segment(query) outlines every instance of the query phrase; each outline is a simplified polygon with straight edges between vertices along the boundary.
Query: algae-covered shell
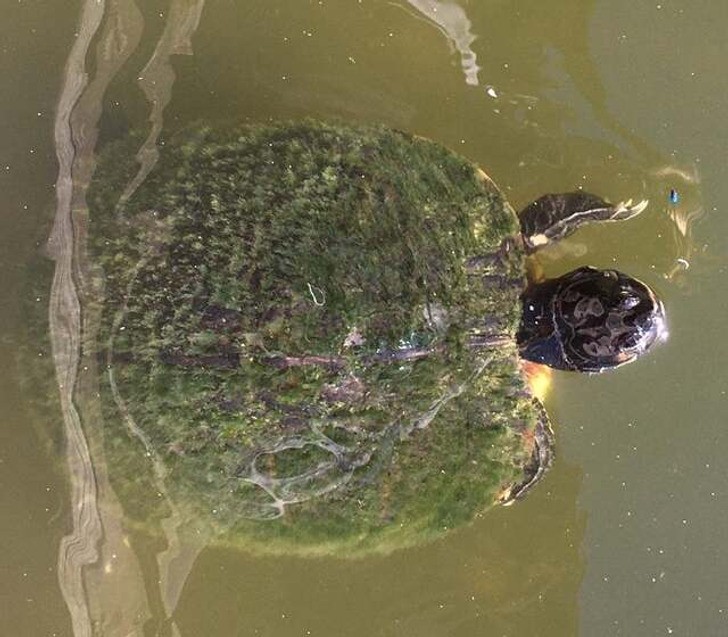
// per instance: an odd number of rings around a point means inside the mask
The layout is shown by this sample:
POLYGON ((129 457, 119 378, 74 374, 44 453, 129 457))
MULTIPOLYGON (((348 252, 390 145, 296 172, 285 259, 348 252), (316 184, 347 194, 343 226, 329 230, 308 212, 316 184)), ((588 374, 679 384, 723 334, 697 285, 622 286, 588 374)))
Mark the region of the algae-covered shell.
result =
POLYGON ((524 259, 517 247, 495 259, 504 239, 518 233, 518 219, 494 184, 471 162, 433 142, 379 126, 351 126, 306 122, 219 129, 198 126, 167 142, 152 173, 128 199, 119 199, 136 169, 127 141, 107 145, 89 193, 90 217, 89 252, 99 278, 100 319, 97 328, 106 455, 115 489, 121 494, 130 517, 141 521, 166 516, 170 505, 214 530, 220 539, 268 551, 308 553, 383 551, 420 542, 466 523, 525 483, 536 468, 533 433, 544 416, 520 379, 516 342, 524 259), (150 505, 143 494, 168 494, 168 505, 150 505))

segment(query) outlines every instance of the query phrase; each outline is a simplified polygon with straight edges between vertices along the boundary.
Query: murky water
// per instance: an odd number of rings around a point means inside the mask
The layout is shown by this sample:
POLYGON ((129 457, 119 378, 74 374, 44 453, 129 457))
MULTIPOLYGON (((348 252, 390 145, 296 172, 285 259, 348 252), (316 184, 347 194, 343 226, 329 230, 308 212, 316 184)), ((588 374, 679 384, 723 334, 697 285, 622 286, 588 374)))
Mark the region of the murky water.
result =
MULTIPOLYGON (((177 0, 143 3, 107 0, 66 6, 4 1, 0 28, 0 270, 2 337, 0 481, 2 495, 0 613, 17 635, 80 635, 93 619, 100 634, 195 635, 715 635, 728 633, 728 559, 721 549, 728 535, 725 412, 728 401, 724 330, 728 305, 724 154, 728 139, 722 116, 728 105, 726 6, 705 0, 653 3, 617 1, 331 2, 260 1, 211 3, 177 0), (584 264, 616 266, 652 284, 666 300, 671 338, 655 354, 615 373, 592 378, 558 374, 548 406, 557 427, 559 458, 549 477, 523 503, 491 512, 474 525, 430 546, 352 562, 254 557, 221 549, 171 551, 123 528, 101 466, 69 483, 65 457, 86 470, 83 443, 65 443, 63 431, 75 423, 71 402, 38 410, 42 385, 22 383, 15 364, 52 355, 49 344, 40 340, 27 347, 26 305, 56 303, 56 366, 67 374, 65 385, 83 370, 73 362, 73 297, 67 270, 48 288, 53 263, 35 258, 49 235, 58 200, 68 212, 81 202, 99 127, 101 141, 152 120, 163 135, 198 119, 274 119, 310 116, 381 122, 438 140, 485 166, 517 207, 542 193, 582 187, 615 199, 650 198, 649 210, 631 223, 585 229, 539 258, 548 275, 584 264), (68 125, 77 133, 69 146, 68 125)), ((56 219, 54 255, 70 230, 56 219)), ((154 135, 144 156, 153 159, 154 135)))

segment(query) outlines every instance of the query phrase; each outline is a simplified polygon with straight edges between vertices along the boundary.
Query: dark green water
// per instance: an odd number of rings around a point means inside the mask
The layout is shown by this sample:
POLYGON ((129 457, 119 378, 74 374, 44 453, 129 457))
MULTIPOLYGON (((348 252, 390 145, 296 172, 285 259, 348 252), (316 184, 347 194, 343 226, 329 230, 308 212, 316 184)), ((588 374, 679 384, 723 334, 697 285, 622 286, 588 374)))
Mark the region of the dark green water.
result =
MULTIPOLYGON (((725 150, 728 146, 727 5, 709 1, 637 3, 618 0, 435 2, 252 1, 207 3, 191 33, 192 55, 172 55, 176 77, 164 116, 165 133, 200 118, 294 118, 309 115, 382 122, 438 140, 483 165, 518 207, 544 192, 583 187, 614 199, 650 198, 648 211, 628 224, 585 229, 540 259, 548 275, 584 264, 622 269, 652 284, 665 299, 671 336, 667 344, 632 366, 596 378, 558 374, 548 406, 557 427, 559 458, 551 474, 525 502, 489 514, 471 526, 431 546, 353 562, 252 557, 220 549, 204 549, 185 578, 171 626, 157 586, 156 546, 132 534, 117 537, 134 569, 118 568, 108 554, 92 570, 97 581, 112 581, 113 596, 88 586, 92 617, 103 618, 100 634, 135 634, 319 636, 428 635, 720 635, 728 632, 728 558, 722 548, 728 537, 728 439, 724 432, 728 394, 724 329, 728 309, 725 150), (678 226, 671 216, 687 219, 702 208, 702 219, 678 226), (667 200, 671 187, 681 196, 677 206, 667 200)), ((58 543, 72 526, 63 445, 46 443, 63 439, 61 416, 38 420, 32 387, 21 387, 14 369, 24 325, 19 300, 31 293, 28 265, 49 234, 57 170, 53 134, 54 116, 82 5, 3 0, 0 9, 0 277, 1 355, 0 411, 0 613, 16 635, 73 635, 58 576, 58 543)), ((113 78, 102 102, 101 138, 142 123, 150 112, 137 80, 174 17, 195 6, 188 1, 145 3, 139 43, 113 78)), ((106 20, 129 2, 105 2, 106 20)), ((97 36, 88 59, 94 77, 97 36)), ((31 294, 47 304, 48 290, 31 294)))

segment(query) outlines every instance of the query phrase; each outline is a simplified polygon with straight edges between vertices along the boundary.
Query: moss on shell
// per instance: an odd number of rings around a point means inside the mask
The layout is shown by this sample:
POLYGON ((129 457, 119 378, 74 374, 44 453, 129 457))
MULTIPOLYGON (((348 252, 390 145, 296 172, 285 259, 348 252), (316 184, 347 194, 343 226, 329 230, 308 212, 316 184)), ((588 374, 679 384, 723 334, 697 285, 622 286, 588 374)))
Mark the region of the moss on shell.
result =
POLYGON ((144 445, 128 433, 130 418, 165 469, 167 489, 189 515, 209 521, 222 539, 266 551, 362 553, 417 543, 463 524, 493 504, 504 488, 518 482, 531 455, 528 432, 539 417, 518 373, 514 335, 518 319, 522 256, 494 260, 471 276, 465 267, 468 257, 494 254, 504 238, 517 232, 516 218, 502 195, 470 162, 434 143, 383 127, 358 127, 306 122, 221 130, 197 126, 166 145, 151 178, 120 208, 116 202, 133 169, 127 143, 107 148, 90 191, 90 254, 104 272, 103 309, 98 341, 100 357, 112 370, 103 383, 102 399, 111 474, 133 517, 143 520, 166 513, 144 503, 143 493, 156 490, 144 445), (484 352, 468 346, 473 332, 506 336, 506 344, 484 352))

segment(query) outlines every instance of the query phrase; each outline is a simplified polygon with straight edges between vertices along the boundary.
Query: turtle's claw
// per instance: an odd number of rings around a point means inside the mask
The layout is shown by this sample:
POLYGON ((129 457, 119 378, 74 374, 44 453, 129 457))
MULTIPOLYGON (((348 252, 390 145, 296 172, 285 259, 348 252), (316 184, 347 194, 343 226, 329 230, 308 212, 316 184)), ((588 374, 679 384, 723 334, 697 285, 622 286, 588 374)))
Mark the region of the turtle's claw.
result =
POLYGON ((628 200, 620 203, 614 206, 614 212, 610 220, 618 221, 630 219, 636 216, 645 210, 649 202, 649 199, 644 199, 636 203, 635 204, 631 198, 628 200))

